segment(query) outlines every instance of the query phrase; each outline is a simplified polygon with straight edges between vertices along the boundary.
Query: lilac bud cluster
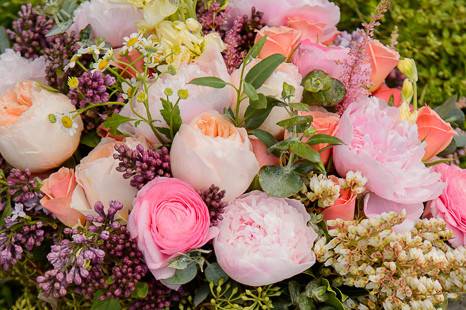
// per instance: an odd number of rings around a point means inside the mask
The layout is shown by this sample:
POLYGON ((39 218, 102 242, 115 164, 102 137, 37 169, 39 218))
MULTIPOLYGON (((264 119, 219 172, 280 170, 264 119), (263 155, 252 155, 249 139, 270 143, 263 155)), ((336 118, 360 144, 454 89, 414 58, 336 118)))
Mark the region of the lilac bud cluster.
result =
POLYGON ((350 33, 346 31, 343 31, 338 34, 333 43, 336 47, 337 46, 348 48, 355 48, 358 43, 362 43, 364 39, 364 33, 362 30, 358 29, 350 33))
POLYGON ((116 153, 113 155, 115 159, 119 160, 119 164, 116 170, 122 173, 125 179, 131 179, 130 184, 135 188, 140 189, 150 181, 157 177, 171 177, 169 149, 165 147, 163 147, 157 150, 145 149, 142 145, 138 145, 135 150, 130 149, 126 144, 119 144, 115 146, 116 153))
POLYGON ((149 283, 149 287, 148 294, 144 300, 137 301, 130 305, 129 310, 165 310, 174 308, 174 306, 178 305, 181 300, 185 295, 185 294, 182 288, 176 291, 170 289, 163 285, 158 281, 152 278, 149 283))
POLYGON ((20 170, 16 168, 12 168, 9 173, 7 178, 8 192, 14 202, 23 204, 27 207, 30 207, 36 205, 42 197, 43 195, 40 191, 40 180, 37 178, 32 176, 31 172, 27 169, 23 170, 20 170))
POLYGON ((4 233, 0 233, 0 265, 4 271, 7 271, 13 266, 20 260, 22 259, 23 255, 23 249, 20 245, 16 244, 4 233))
POLYGON ((46 36, 47 34, 52 28, 54 24, 53 20, 43 15, 40 15, 34 11, 31 4, 26 4, 21 7, 18 18, 12 23, 12 30, 7 30, 8 35, 13 44, 13 49, 18 52, 24 57, 30 59, 35 59, 42 55, 44 49, 48 47, 48 40, 46 36))
POLYGON ((220 190, 220 188, 214 185, 210 185, 209 189, 200 192, 201 197, 206 204, 209 210, 211 226, 217 226, 223 219, 223 214, 225 209, 227 205, 223 200, 225 194, 225 190, 220 190))
POLYGON ((223 37, 224 37, 227 24, 227 13, 218 2, 213 2, 210 6, 204 2, 198 2, 197 11, 197 18, 202 27, 204 34, 207 34, 211 32, 217 32, 223 37))

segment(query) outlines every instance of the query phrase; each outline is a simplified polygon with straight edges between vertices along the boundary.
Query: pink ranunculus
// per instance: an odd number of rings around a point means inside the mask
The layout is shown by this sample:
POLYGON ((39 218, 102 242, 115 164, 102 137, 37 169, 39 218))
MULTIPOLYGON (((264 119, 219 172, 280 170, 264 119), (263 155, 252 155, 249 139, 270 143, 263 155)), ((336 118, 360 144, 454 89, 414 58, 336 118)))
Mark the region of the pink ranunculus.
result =
POLYGON ((287 59, 290 58, 298 46, 300 42, 301 37, 301 33, 291 28, 282 26, 280 27, 270 27, 266 26, 257 32, 256 38, 256 42, 265 36, 267 36, 267 39, 259 55, 262 59, 274 54, 280 54, 286 57, 287 59))
POLYGON ((401 90, 398 88, 391 88, 386 85, 387 84, 382 84, 372 95, 388 103, 389 102, 391 97, 393 97, 393 100, 394 106, 398 107, 401 105, 402 101, 401 94, 401 90))
POLYGON ((132 5, 125 3, 118 3, 118 1, 98 0, 90 0, 82 3, 75 11, 74 16, 73 23, 69 31, 79 32, 87 26, 91 25, 94 36, 103 38, 106 42, 110 43, 113 47, 118 47, 122 46, 124 37, 129 35, 137 31, 137 23, 143 20, 143 16, 142 12, 132 5))
POLYGON ((68 168, 62 167, 57 172, 53 173, 45 180, 43 182, 41 189, 45 196, 40 201, 42 206, 57 217, 65 225, 72 227, 80 223, 83 223, 85 219, 83 215, 77 211, 71 208, 71 197, 76 185, 75 175, 73 170, 68 168))
POLYGON ((303 205, 298 201, 289 199, 270 197, 265 192, 254 191, 240 197, 228 205, 224 214, 224 218, 219 227, 220 233, 214 241, 214 248, 219 265, 231 278, 240 283, 252 286, 259 286, 271 284, 287 279, 308 269, 315 263, 315 257, 312 248, 317 235, 307 224, 310 218, 303 205))
POLYGON ((421 161, 424 154, 424 144, 418 140, 417 126, 401 119, 399 108, 391 107, 384 102, 374 97, 369 97, 355 102, 350 105, 341 117, 336 136, 343 141, 344 145, 335 146, 333 151, 335 167, 341 176, 345 176, 348 171, 360 171, 368 180, 366 187, 369 191, 387 200, 403 204, 418 204, 436 198, 442 191, 444 187, 439 174, 426 167, 421 161))
POLYGON ((217 234, 218 229, 210 226, 210 217, 208 208, 200 196, 191 185, 174 178, 156 178, 143 187, 139 192, 134 202, 134 207, 130 214, 128 222, 128 228, 132 238, 136 238, 138 246, 144 256, 146 264, 157 280, 171 278, 175 273, 175 269, 168 267, 170 260, 193 249, 200 248, 217 234))
POLYGON ((347 60, 349 52, 348 48, 334 46, 328 47, 324 45, 313 43, 308 40, 302 43, 294 55, 293 59, 293 63, 297 65, 299 71, 304 77, 311 72, 315 70, 321 70, 325 72, 335 79, 341 79, 345 71, 345 63, 347 60))
POLYGON ((438 114, 428 106, 424 106, 419 110, 416 122, 418 128, 419 138, 420 141, 425 141, 426 145, 425 153, 423 159, 424 161, 429 160, 448 147, 456 133, 449 123, 445 122, 438 114))
POLYGON ((397 66, 400 56, 398 52, 388 47, 387 47, 377 40, 369 40, 367 48, 367 56, 371 66, 371 91, 374 91, 381 86, 386 78, 395 67, 397 66))
MULTIPOLYGON (((340 196, 332 206, 325 208, 322 212, 323 217, 326 221, 330 220, 341 219, 346 221, 350 221, 354 219, 354 215, 357 195, 352 192, 350 188, 346 188, 340 187, 340 196)), ((342 185, 341 184, 343 180, 337 178, 331 175, 330 177, 334 183, 342 185)))
POLYGON ((442 218, 446 223, 448 228, 453 232, 455 237, 449 241, 455 247, 466 246, 466 170, 452 165, 441 164, 434 167, 433 169, 441 174, 441 178, 446 184, 446 188, 440 196, 429 204, 432 214, 435 217, 442 218))

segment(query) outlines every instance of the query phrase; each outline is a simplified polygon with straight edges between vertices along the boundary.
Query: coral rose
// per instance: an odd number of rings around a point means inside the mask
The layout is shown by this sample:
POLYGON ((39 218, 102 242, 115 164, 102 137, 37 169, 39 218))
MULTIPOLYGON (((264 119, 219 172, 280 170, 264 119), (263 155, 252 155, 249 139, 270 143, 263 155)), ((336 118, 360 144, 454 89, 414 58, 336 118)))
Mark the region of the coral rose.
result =
POLYGON ((83 223, 85 219, 83 215, 77 211, 71 208, 71 197, 76 185, 75 175, 73 170, 68 168, 62 167, 57 172, 53 173, 45 180, 43 182, 41 189, 45 196, 40 201, 42 206, 57 217, 64 225, 72 227, 78 224, 83 223))
POLYGON ((348 171, 360 171, 368 180, 366 187, 371 192, 387 200, 403 204, 418 204, 436 198, 442 191, 444 187, 439 175, 428 168, 422 162, 424 151, 424 145, 418 139, 417 126, 401 119, 399 108, 389 106, 375 97, 371 97, 352 103, 342 115, 336 135, 344 144, 333 147, 334 164, 339 174, 345 176, 348 171))
POLYGON ((168 267, 170 260, 193 249, 201 247, 217 234, 217 228, 210 228, 210 217, 208 208, 198 193, 189 184, 174 178, 157 178, 144 186, 139 192, 134 202, 134 207, 130 214, 128 222, 128 229, 132 238, 136 238, 138 246, 144 256, 146 264, 156 279, 166 279, 172 277, 175 273, 175 269, 168 267))
MULTIPOLYGON (((339 117, 338 114, 328 112, 323 109, 323 111, 316 110, 307 112, 300 113, 303 115, 311 115, 313 118, 312 122, 312 126, 316 131, 317 134, 323 134, 333 136, 335 135, 339 121, 339 117)), ((327 164, 331 154, 331 149, 326 149, 320 153, 321 160, 324 165, 327 164)), ((324 143, 311 146, 316 150, 320 152, 324 148, 328 147, 328 144, 324 143)))
POLYGON ((79 145, 82 128, 82 122, 79 116, 74 119, 74 126, 72 134, 69 130, 60 124, 50 122, 49 114, 67 115, 76 109, 69 99, 64 95, 44 90, 30 81, 18 83, 15 88, 7 90, 0 98, 0 152, 7 162, 18 169, 28 169, 32 172, 41 172, 55 168, 71 157, 79 145))
POLYGON ((466 205, 465 201, 466 197, 466 170, 460 168, 456 166, 450 166, 445 164, 441 164, 432 168, 441 174, 441 178, 446 183, 446 187, 441 195, 430 203, 431 211, 434 217, 442 218, 446 223, 448 228, 454 232, 455 237, 449 241, 454 247, 466 246, 466 205))
POLYGON ((257 138, 253 136, 249 138, 255 155, 260 167, 274 165, 279 165, 280 162, 279 158, 268 152, 268 148, 267 147, 262 141, 257 138))
POLYGON ((416 123, 418 128, 419 140, 421 141, 425 141, 426 145, 425 153, 423 159, 425 162, 438 154, 446 148, 451 142, 456 133, 449 123, 445 122, 437 113, 428 106, 423 106, 418 112, 416 123))
POLYGON ((325 208, 322 212, 323 217, 326 221, 330 220, 341 219, 346 221, 350 221, 354 219, 354 215, 357 195, 349 188, 343 188, 342 183, 343 180, 337 178, 333 176, 328 177, 335 183, 340 185, 340 195, 339 197, 332 206, 325 208))
POLYGON ((225 199, 228 201, 232 200, 245 192, 259 170, 259 164, 253 152, 246 130, 242 128, 237 128, 216 111, 203 113, 189 124, 183 124, 173 140, 170 156, 173 176, 189 183, 197 190, 206 190, 212 183, 226 191, 225 199))
POLYGON ((381 86, 386 78, 395 67, 397 66, 400 56, 396 51, 392 49, 385 46, 377 40, 370 40, 367 47, 367 54, 370 62, 371 68, 371 91, 375 90, 381 86))
POLYGON ((291 57, 298 46, 300 42, 301 34, 297 31, 291 28, 285 27, 265 27, 258 31, 256 37, 256 42, 267 35, 267 39, 259 55, 262 59, 274 54, 280 54, 284 56, 288 59, 291 57))
POLYGON ((225 272, 233 279, 242 284, 253 286, 267 285, 281 281, 303 272, 315 263, 315 257, 312 248, 317 235, 307 224, 311 217, 299 201, 289 199, 270 197, 264 192, 254 191, 240 197, 229 204, 224 214, 224 218, 219 227, 219 234, 214 241, 214 248, 218 263, 225 272))
POLYGON ((398 107, 402 104, 401 91, 399 88, 389 88, 386 84, 382 84, 372 95, 388 103, 389 102, 391 97, 393 97, 393 100, 394 106, 398 107))

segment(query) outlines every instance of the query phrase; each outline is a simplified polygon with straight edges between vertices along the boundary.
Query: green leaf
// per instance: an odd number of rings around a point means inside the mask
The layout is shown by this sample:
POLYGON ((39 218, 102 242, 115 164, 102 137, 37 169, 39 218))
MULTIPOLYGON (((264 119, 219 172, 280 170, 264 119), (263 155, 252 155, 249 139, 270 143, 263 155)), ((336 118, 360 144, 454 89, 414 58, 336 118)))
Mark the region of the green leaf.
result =
POLYGON ((219 78, 217 77, 211 76, 209 77, 203 77, 194 79, 190 81, 190 84, 209 87, 216 88, 220 89, 225 87, 227 84, 226 82, 219 78))
POLYGON ((343 100, 346 94, 346 90, 343 84, 339 81, 327 75, 324 71, 316 70, 309 73, 303 80, 302 84, 305 89, 303 96, 303 102, 313 105, 319 105, 327 107, 332 107, 336 105, 343 100))
POLYGON ((466 147, 466 134, 463 132, 459 132, 461 133, 457 133, 457 135, 455 135, 453 139, 457 147, 458 148, 462 148, 466 147))
POLYGON ((103 125, 108 129, 111 134, 116 135, 118 132, 118 127, 123 124, 134 120, 134 119, 118 114, 113 114, 108 118, 104 121, 103 125))
POLYGON ((274 166, 267 166, 263 167, 259 173, 259 181, 262 188, 265 192, 272 196, 281 197, 289 197, 295 194, 301 190, 304 183, 300 176, 294 171, 286 167, 274 166))
POLYGON ((339 145, 344 144, 339 138, 328 135, 322 134, 316 134, 308 139, 306 142, 308 144, 312 145, 326 143, 324 144, 339 145))
POLYGON ((293 280, 288 283, 288 288, 291 300, 291 301, 293 304, 297 304, 300 293, 300 286, 298 282, 293 280))
POLYGON ((217 284, 220 279, 224 279, 225 281, 229 279, 228 275, 222 270, 218 263, 212 263, 207 265, 207 267, 205 271, 205 276, 208 282, 214 282, 214 284, 217 284))
POLYGON ((282 99, 288 99, 294 96, 295 94, 295 87, 285 82, 283 82, 282 92, 281 95, 282 99))
POLYGON ((280 152, 288 151, 290 148, 291 144, 299 142, 299 140, 295 138, 291 138, 284 140, 280 141, 269 147, 269 150, 274 152, 275 151, 282 151, 280 152))
POLYGON ((64 21, 56 25, 48 32, 46 36, 49 37, 64 33, 65 32, 69 29, 73 22, 73 19, 69 19, 69 20, 64 21))
POLYGON ((274 136, 267 132, 263 130, 259 129, 253 129, 255 130, 251 130, 250 133, 251 134, 255 136, 264 143, 267 147, 268 148, 277 143, 277 141, 274 136))
POLYGON ((97 135, 96 131, 91 131, 82 136, 81 139, 80 143, 82 144, 93 148, 97 146, 101 139, 102 138, 97 135))
POLYGON ((133 298, 142 299, 146 298, 148 294, 149 288, 148 284, 145 282, 139 282, 136 284, 136 288, 132 294, 133 298))
POLYGON ((169 285, 182 285, 188 283, 194 279, 196 277, 197 273, 197 266, 195 262, 189 264, 187 268, 180 270, 176 270, 175 275, 172 277, 168 279, 162 280, 162 283, 169 285))
POLYGON ((6 49, 10 48, 10 43, 5 27, 1 26, 0 29, 0 54, 4 52, 6 49))
POLYGON ((244 90, 247 96, 249 97, 250 101, 258 101, 259 99, 258 93, 257 93, 255 88, 249 83, 248 82, 244 82, 244 90))
POLYGON ((298 297, 297 305, 299 310, 312 310, 317 309, 315 305, 310 298, 306 297, 304 294, 300 294, 298 297))
POLYGON ((296 111, 309 111, 309 105, 308 105, 304 103, 290 103, 289 106, 292 109, 296 111))
POLYGON ((257 98, 258 99, 254 101, 250 100, 249 102, 250 106, 251 106, 255 109, 261 110, 262 109, 266 109, 268 104, 266 96, 260 93, 259 93, 257 98))
POLYGON ((457 96, 452 96, 441 105, 439 107, 435 108, 435 110, 443 120, 447 121, 447 122, 456 124, 458 126, 462 126, 465 121, 465 116, 461 109, 458 108, 456 104, 457 100, 457 96))
MULTIPOLYGON (((181 114, 180 109, 178 104, 174 105, 171 101, 161 98, 162 106, 162 110, 161 108, 160 112, 163 118, 167 124, 169 128, 170 133, 168 137, 172 140, 176 134, 181 126, 182 122, 181 114)), ((166 135, 165 132, 164 135, 166 135)))
POLYGON ((250 61, 249 60, 257 57, 260 53, 263 47, 267 40, 267 36, 263 36, 259 41, 257 41, 254 45, 249 51, 245 58, 246 61, 250 61))
POLYGON ((320 163, 321 161, 320 154, 310 146, 304 143, 298 142, 290 144, 290 151, 296 155, 313 163, 320 163))
POLYGON ((269 56, 258 63, 254 67, 250 69, 245 78, 245 81, 251 84, 256 89, 260 88, 263 84, 272 74, 275 70, 285 59, 284 55, 277 54, 269 56))
POLYGON ((282 128, 289 129, 295 126, 301 126, 308 127, 311 125, 312 121, 312 116, 293 116, 293 117, 281 121, 276 124, 282 128))
POLYGON ((273 107, 277 105, 279 101, 271 97, 267 97, 267 107, 264 109, 256 109, 253 105, 249 105, 245 112, 245 127, 248 129, 255 129, 261 126, 262 124, 269 115, 273 107))
POLYGON ((121 308, 120 302, 116 299, 115 298, 111 298, 102 301, 100 300, 95 300, 92 305, 91 308, 91 310, 120 310, 121 308))
POLYGON ((209 296, 210 292, 209 285, 205 283, 203 285, 195 289, 194 294, 194 301, 193 299, 194 307, 200 306, 199 305, 209 296))

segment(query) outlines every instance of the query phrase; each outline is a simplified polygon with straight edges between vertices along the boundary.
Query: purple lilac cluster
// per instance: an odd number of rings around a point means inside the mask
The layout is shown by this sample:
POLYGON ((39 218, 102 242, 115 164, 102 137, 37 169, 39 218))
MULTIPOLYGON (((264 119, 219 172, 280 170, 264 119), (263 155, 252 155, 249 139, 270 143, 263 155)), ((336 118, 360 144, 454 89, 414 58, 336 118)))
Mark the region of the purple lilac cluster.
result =
POLYGON ((201 197, 206 204, 209 210, 211 226, 217 226, 223 219, 223 214, 225 209, 227 205, 223 200, 225 194, 225 190, 220 190, 220 188, 214 185, 210 185, 209 189, 200 192, 201 197))
POLYGON ((265 26, 265 24, 262 20, 263 16, 263 12, 257 11, 253 6, 251 13, 251 18, 246 15, 236 17, 233 21, 232 27, 226 32, 224 40, 226 46, 226 50, 223 55, 227 66, 230 72, 239 67, 248 50, 254 45, 257 30, 259 30, 265 26))
POLYGON ((12 239, 11 239, 4 233, 0 233, 0 265, 4 271, 7 271, 13 266, 20 260, 22 259, 23 253, 23 248, 19 245, 14 243, 12 239))
POLYGON ((338 34, 333 43, 336 47, 337 46, 348 48, 353 48, 355 47, 364 40, 364 33, 362 30, 358 29, 350 33, 346 31, 343 31, 338 34))
POLYGON ((133 150, 123 143, 115 146, 116 153, 113 155, 115 159, 119 160, 119 164, 116 170, 122 173, 125 179, 131 179, 130 184, 135 188, 140 189, 150 181, 157 177, 171 177, 169 149, 165 147, 163 147, 157 150, 146 149, 141 145, 137 145, 136 149, 133 150))
POLYGON ((12 30, 7 30, 8 35, 13 44, 13 49, 18 52, 24 57, 30 59, 34 59, 42 55, 44 49, 48 47, 48 40, 46 36, 47 34, 52 28, 54 24, 53 20, 43 15, 40 15, 34 11, 31 4, 26 4, 21 7, 18 19, 14 20, 12 26, 12 30))
POLYGON ((23 170, 20 170, 16 168, 12 168, 9 173, 7 179, 8 191, 12 198, 13 202, 24 204, 27 208, 31 208, 36 206, 43 195, 39 190, 40 184, 40 180, 37 178, 32 176, 31 172, 27 169, 23 170))
POLYGON ((218 2, 213 2, 210 6, 203 2, 199 2, 197 8, 197 16, 198 20, 202 26, 204 34, 207 34, 211 32, 218 32, 223 38, 226 32, 227 20, 227 13, 218 2))
POLYGON ((171 309, 180 302, 185 295, 182 288, 176 291, 170 289, 163 285, 158 281, 153 278, 149 283, 149 287, 148 294, 144 300, 137 301, 130 305, 129 310, 164 310, 171 309))

